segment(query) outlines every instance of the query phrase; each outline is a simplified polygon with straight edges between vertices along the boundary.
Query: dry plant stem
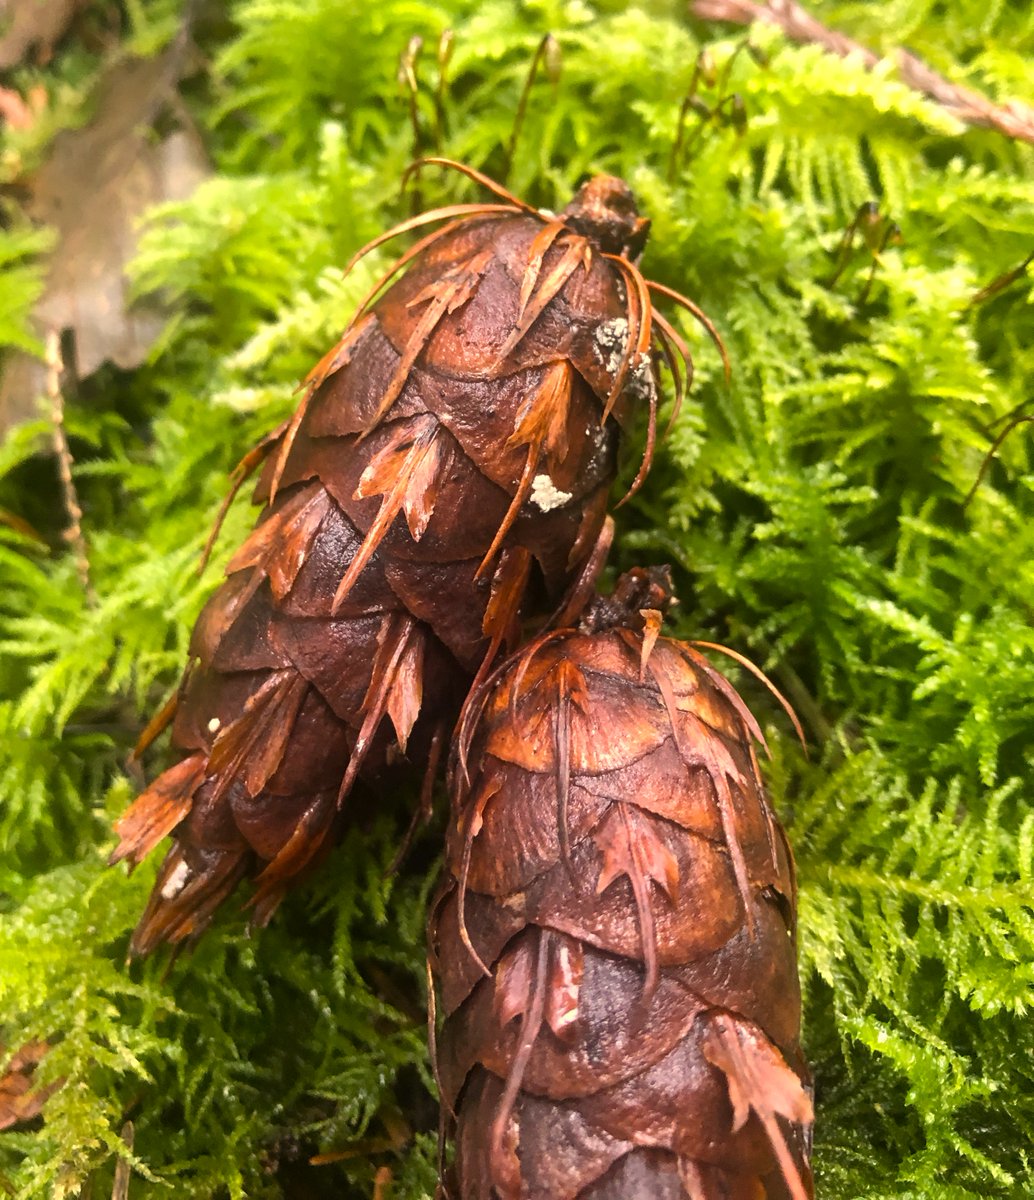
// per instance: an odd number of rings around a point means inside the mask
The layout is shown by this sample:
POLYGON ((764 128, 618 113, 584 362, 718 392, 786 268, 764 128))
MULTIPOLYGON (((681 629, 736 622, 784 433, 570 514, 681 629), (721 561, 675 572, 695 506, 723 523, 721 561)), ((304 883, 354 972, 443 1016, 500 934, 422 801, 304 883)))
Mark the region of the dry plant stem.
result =
POLYGON ((82 530, 82 511, 72 475, 73 462, 64 426, 64 403, 61 388, 61 377, 63 370, 59 333, 51 329, 46 337, 47 396, 50 408, 49 414, 52 430, 52 443, 56 460, 62 497, 68 521, 63 537, 70 546, 80 580, 88 601, 92 605, 97 601, 91 584, 86 546, 82 530))
POLYGON ((378 1169, 374 1181, 373 1200, 387 1200, 390 1194, 391 1187, 393 1180, 393 1172, 388 1166, 383 1166, 378 1169))
MULTIPOLYGON (((996 105, 979 93, 945 79, 912 53, 900 48, 887 55, 896 65, 903 82, 943 107, 959 120, 967 124, 992 128, 1009 137, 1034 144, 1034 109, 1017 101, 996 105)), ((691 13, 700 19, 723 21, 746 25, 759 20, 778 26, 789 39, 801 44, 817 44, 838 57, 859 56, 870 70, 881 61, 881 56, 845 35, 825 26, 802 7, 791 0, 770 0, 765 4, 754 3, 750 0, 691 0, 691 13)))
POLYGON ((510 137, 506 149, 504 162, 503 183, 507 180, 511 171, 517 144, 523 125, 531 92, 540 65, 544 60, 547 65, 547 72, 555 86, 558 78, 559 62, 559 46, 552 33, 546 33, 540 42, 533 57, 520 97, 510 137))
POLYGON ((1032 252, 1016 267, 999 275, 988 284, 977 291, 971 298, 967 307, 972 308, 984 303, 993 298, 1025 276, 1027 269, 1034 260, 1034 252, 1032 252))
MULTIPOLYGON (((112 1200, 128 1200, 131 1171, 130 1165, 126 1158, 120 1157, 116 1165, 112 1193, 112 1200)), ((135 1136, 135 1129, 132 1122, 127 1121, 123 1127, 120 1136, 128 1152, 132 1152, 135 1136)))
POLYGON ((1034 422, 1034 416, 1026 415, 1021 415, 1010 420, 1004 430, 998 434, 984 458, 975 481, 963 501, 963 509, 967 508, 976 494, 997 452, 1003 443, 1019 425, 1034 422))

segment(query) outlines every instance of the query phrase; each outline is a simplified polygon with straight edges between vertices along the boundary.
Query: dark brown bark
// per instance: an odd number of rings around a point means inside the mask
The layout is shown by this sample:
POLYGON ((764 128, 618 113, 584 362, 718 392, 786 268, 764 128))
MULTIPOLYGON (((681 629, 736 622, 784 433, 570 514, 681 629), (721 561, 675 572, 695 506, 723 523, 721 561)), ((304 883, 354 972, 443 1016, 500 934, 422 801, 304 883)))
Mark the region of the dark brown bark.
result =
MULTIPOLYGON (((604 521, 620 427, 639 404, 656 413, 656 389, 648 352, 654 335, 649 292, 628 256, 638 254, 647 229, 622 181, 598 176, 557 219, 514 203, 457 206, 408 222, 399 229, 454 218, 398 261, 409 269, 371 306, 364 306, 339 343, 313 371, 296 416, 246 462, 266 458, 256 497, 266 508, 197 622, 173 725, 173 745, 184 757, 157 779, 117 823, 121 841, 112 858, 139 862, 169 832, 175 837, 131 946, 137 954, 199 934, 242 877, 255 878, 254 919, 267 921, 287 886, 329 848, 355 784, 377 780, 401 759, 423 768, 447 734, 473 676, 529 627, 540 626, 590 564, 604 521)), ((673 348, 663 328, 658 336, 670 361, 673 348)))
POLYGON ((469 701, 449 779, 453 798, 443 884, 432 910, 428 939, 443 1021, 435 1044, 446 1135, 456 1150, 443 1190, 452 1200, 765 1200, 802 1200, 813 1195, 809 1165, 811 1109, 809 1078, 799 1048, 800 1000, 795 951, 795 883, 791 853, 759 778, 754 746, 761 733, 741 699, 695 647, 658 637, 659 613, 635 611, 650 589, 636 599, 627 622, 608 629, 616 606, 598 605, 587 626, 547 636, 515 656, 469 701))

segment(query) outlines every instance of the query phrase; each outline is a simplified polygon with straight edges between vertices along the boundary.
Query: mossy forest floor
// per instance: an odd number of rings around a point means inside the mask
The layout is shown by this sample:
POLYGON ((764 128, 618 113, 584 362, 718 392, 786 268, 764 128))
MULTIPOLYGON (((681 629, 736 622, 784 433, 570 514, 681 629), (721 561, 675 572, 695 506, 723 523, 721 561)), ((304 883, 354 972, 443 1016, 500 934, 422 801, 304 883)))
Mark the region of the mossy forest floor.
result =
MULTIPOLYGON (((620 511, 614 567, 670 561, 680 593, 675 631, 726 643, 760 663, 797 706, 811 746, 805 759, 782 712, 747 674, 737 677, 771 741, 768 781, 798 854, 806 1045, 817 1077, 817 1187, 825 1200, 975 1200, 1033 1195, 1034 1001, 1034 462, 1030 424, 1011 433, 967 504, 989 446, 1010 415, 1034 403, 1034 295, 1034 145, 962 123, 883 66, 871 71, 757 25, 750 31, 689 18, 682 4, 574 0, 235 0, 234 4, 91 0, 68 8, 69 29, 1 53, 0 341, 6 349, 0 457, 0 1044, 48 1043, 33 1084, 60 1082, 40 1116, 0 1132, 0 1195, 120 1197, 146 1197, 371 1197, 411 1200, 434 1193, 436 1109, 424 1046, 423 916, 442 828, 427 829, 399 875, 385 875, 414 797, 399 794, 255 935, 232 905, 192 955, 125 965, 127 940, 155 872, 106 869, 114 820, 138 786, 123 764, 138 734, 177 681, 193 620, 253 513, 240 498, 202 578, 195 566, 234 462, 292 409, 292 387, 337 336, 390 249, 342 280, 340 268, 356 248, 412 210, 398 183, 413 154, 440 151, 500 178, 531 56, 547 31, 559 45, 559 72, 533 83, 507 182, 534 203, 558 209, 586 171, 624 175, 654 223, 643 269, 694 298, 713 318, 732 357, 732 383, 700 328, 675 316, 697 359, 694 387, 643 491, 620 511), (82 515, 82 545, 69 544, 50 415, 12 381, 16 351, 43 352, 34 312, 75 332, 62 345, 81 377, 63 388, 63 423, 82 515), (120 287, 123 254, 150 325, 125 332, 121 309, 83 301, 91 270, 120 287), (673 165, 680 109, 703 46, 710 56, 697 96, 709 108, 735 93, 721 120, 690 109, 673 165), (416 36, 416 134, 398 62, 416 36), (845 230, 870 200, 868 234, 837 258, 845 230), (162 208, 134 207, 143 169, 162 208), (445 83, 439 88, 438 45, 453 30, 445 83)), ((820 2, 815 15, 881 52, 906 44, 944 75, 998 101, 1034 99, 1034 8, 1020 0, 820 2)), ((419 181, 419 205, 477 199, 473 183, 430 170, 419 181)), ((161 741, 144 759, 150 776, 167 760, 161 741)))

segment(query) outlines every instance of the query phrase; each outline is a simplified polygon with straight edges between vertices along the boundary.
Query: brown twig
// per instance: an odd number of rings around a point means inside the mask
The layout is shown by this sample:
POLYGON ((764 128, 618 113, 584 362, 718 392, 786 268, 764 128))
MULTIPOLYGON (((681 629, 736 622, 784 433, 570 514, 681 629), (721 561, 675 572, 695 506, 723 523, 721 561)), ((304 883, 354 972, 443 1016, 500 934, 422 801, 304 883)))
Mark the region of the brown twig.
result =
POLYGON ((387 1200, 393 1180, 393 1172, 388 1166, 383 1166, 378 1169, 374 1181, 373 1200, 387 1200))
MULTIPOLYGON (((996 105, 979 93, 945 79, 912 53, 899 48, 887 56, 894 62, 903 82, 943 107, 959 120, 967 124, 992 128, 1010 137, 1034 144, 1034 109, 1015 100, 1002 106, 996 105)), ((762 21, 775 25, 790 39, 801 44, 816 44, 839 57, 860 56, 866 67, 871 70, 880 60, 880 56, 860 43, 824 25, 793 0, 769 0, 765 3, 755 3, 751 0, 691 0, 691 13, 700 19, 745 24, 762 21)))
POLYGON ((69 522, 63 534, 64 539, 70 546, 81 583, 90 604, 95 603, 96 597, 91 584, 85 540, 82 529, 82 513, 72 475, 73 462, 64 426, 64 403, 61 387, 61 378, 64 367, 60 347, 60 338, 57 330, 51 329, 46 336, 47 397, 50 403, 50 418, 52 429, 52 441, 64 505, 69 522))
POLYGON ((962 506, 964 510, 968 507, 976 494, 997 452, 1003 443, 1019 425, 1034 422, 1034 415, 1020 415, 1012 418, 1001 433, 996 437, 990 448, 985 455, 976 479, 963 501, 962 506))
POLYGON ((541 64, 545 64, 547 76, 555 89, 560 73, 560 45, 552 33, 547 32, 540 41, 531 61, 529 70, 520 97, 514 121, 505 152, 505 164, 501 179, 503 183, 507 182, 512 168, 518 141, 525 118, 532 88, 541 64))
POLYGON ((973 308, 995 297, 1023 277, 1034 260, 1034 252, 1032 252, 1016 267, 1000 275, 976 292, 970 299, 966 307, 973 308))
MULTIPOLYGON (((128 1200, 131 1171, 130 1165, 126 1158, 120 1157, 116 1165, 111 1200, 128 1200)), ((135 1134, 135 1129, 132 1121, 127 1121, 123 1127, 120 1136, 128 1152, 132 1152, 135 1134)))

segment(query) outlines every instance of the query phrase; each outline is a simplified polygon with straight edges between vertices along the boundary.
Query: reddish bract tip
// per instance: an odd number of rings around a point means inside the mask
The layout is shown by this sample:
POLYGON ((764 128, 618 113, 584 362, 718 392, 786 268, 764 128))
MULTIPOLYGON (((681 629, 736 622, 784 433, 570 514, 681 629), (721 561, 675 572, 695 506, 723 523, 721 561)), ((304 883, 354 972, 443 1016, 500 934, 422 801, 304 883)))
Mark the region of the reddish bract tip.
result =
POLYGON ((617 177, 605 175, 597 175, 588 180, 579 190, 572 201, 562 212, 561 217, 569 228, 587 237, 605 252, 635 258, 640 254, 645 244, 650 225, 649 220, 639 216, 634 195, 626 183, 617 177))

